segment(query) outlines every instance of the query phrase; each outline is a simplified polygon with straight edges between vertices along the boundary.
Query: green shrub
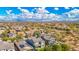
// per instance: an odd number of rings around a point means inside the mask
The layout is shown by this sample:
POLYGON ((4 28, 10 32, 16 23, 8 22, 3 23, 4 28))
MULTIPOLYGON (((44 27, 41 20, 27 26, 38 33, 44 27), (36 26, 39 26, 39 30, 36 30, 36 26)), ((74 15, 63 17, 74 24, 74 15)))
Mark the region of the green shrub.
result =
POLYGON ((2 40, 5 41, 10 40, 10 38, 8 37, 3 37, 2 40))
POLYGON ((52 46, 46 46, 44 49, 44 51, 52 51, 52 46))
POLYGON ((40 37, 40 33, 41 34, 39 31, 35 31, 37 32, 34 32, 33 36, 36 36, 36 38, 40 37))
POLYGON ((44 48, 37 48, 36 51, 44 51, 44 48))
POLYGON ((69 46, 65 44, 61 44, 62 50, 63 51, 67 51, 71 48, 69 46))
POLYGON ((61 45, 59 44, 56 44, 52 45, 52 50, 55 51, 61 51, 62 49, 61 45))

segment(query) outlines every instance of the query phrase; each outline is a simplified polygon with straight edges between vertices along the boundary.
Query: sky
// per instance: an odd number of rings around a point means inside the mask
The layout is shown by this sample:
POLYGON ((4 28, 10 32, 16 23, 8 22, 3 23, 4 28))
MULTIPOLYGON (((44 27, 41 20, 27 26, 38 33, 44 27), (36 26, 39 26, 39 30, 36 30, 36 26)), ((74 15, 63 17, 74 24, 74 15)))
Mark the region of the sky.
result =
POLYGON ((0 7, 0 21, 77 21, 78 20, 79 22, 79 7, 0 7))
MULTIPOLYGON (((51 13, 58 14, 62 14, 66 12, 68 12, 74 9, 79 9, 79 7, 46 7, 45 9, 51 13)), ((19 7, 0 7, 0 12, 1 10, 0 15, 7 15, 6 10, 12 10, 12 13, 16 14, 20 14, 22 12, 17 8, 19 7)), ((38 7, 21 7, 21 8, 29 10, 31 12, 36 12, 32 10, 34 9, 37 8, 40 8, 38 7)))

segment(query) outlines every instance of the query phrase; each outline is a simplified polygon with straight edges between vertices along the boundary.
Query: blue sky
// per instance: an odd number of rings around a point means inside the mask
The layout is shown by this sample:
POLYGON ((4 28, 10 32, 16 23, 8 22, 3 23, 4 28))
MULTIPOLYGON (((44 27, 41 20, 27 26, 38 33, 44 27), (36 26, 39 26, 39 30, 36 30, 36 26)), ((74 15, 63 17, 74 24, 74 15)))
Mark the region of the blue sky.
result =
POLYGON ((62 20, 69 21, 75 21, 79 20, 79 7, 0 7, 0 21, 64 21, 62 20))
MULTIPOLYGON (((67 7, 69 8, 61 7, 46 7, 45 9, 51 13, 58 14, 62 14, 66 12, 68 12, 74 9, 79 9, 79 7, 67 7)), ((18 7, 0 7, 0 15, 7 15, 6 10, 12 10, 12 13, 16 14, 20 14, 22 12, 18 9, 16 8, 18 7)), ((37 7, 21 7, 21 8, 29 10, 30 12, 34 12, 36 11, 31 11, 35 8, 39 8, 37 7)))

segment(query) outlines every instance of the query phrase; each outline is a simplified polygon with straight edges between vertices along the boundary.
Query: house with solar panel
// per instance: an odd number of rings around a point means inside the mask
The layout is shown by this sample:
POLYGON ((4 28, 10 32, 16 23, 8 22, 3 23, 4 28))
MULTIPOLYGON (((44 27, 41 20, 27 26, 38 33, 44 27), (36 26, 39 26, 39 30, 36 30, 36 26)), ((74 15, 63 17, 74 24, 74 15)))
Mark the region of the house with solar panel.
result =
POLYGON ((38 48, 42 47, 40 48, 45 47, 45 43, 44 39, 43 41, 41 37, 39 38, 32 37, 32 38, 25 39, 18 42, 14 42, 15 50, 18 51, 25 51, 23 50, 28 51, 34 51, 36 49, 34 48, 38 48))
POLYGON ((25 40, 19 41, 18 42, 14 42, 14 46, 16 51, 33 51, 35 47, 34 44, 33 40, 29 39, 25 40))

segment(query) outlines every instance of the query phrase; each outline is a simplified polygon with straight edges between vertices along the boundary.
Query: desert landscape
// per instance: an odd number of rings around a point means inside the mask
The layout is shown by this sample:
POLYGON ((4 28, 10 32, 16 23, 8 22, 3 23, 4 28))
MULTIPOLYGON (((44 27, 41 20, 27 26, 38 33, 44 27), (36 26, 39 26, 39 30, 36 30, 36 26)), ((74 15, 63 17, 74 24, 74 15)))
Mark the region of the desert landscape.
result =
POLYGON ((43 22, 45 23, 41 22, 1 22, 0 25, 0 44, 3 44, 0 46, 0 50, 10 50, 15 51, 13 50, 18 51, 78 51, 79 49, 79 23, 75 23, 59 22, 43 22))

